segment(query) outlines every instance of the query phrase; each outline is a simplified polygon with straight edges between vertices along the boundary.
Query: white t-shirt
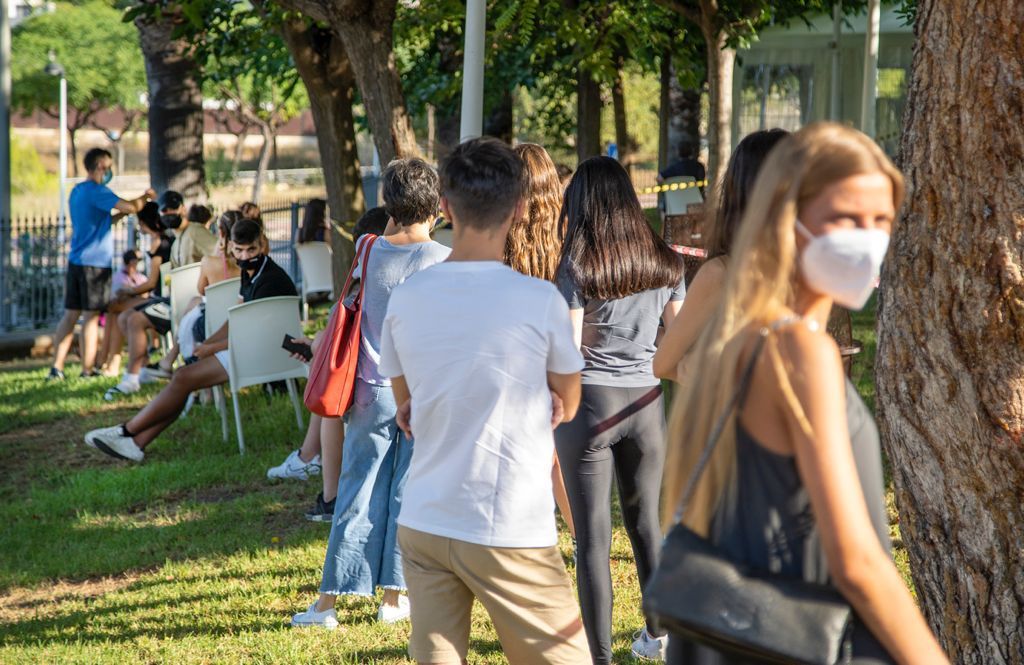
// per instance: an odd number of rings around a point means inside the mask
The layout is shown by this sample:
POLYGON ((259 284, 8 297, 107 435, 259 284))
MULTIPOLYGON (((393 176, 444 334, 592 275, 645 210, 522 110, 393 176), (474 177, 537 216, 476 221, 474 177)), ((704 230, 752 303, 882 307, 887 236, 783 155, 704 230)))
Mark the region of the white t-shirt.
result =
POLYGON ((546 373, 573 374, 585 366, 579 349, 575 347, 567 304, 553 284, 521 274, 497 262, 443 262, 412 275, 392 292, 382 331, 380 371, 386 377, 404 376, 411 393, 414 448, 397 523, 409 528, 472 543, 497 547, 549 547, 557 541, 551 480, 554 442, 550 421, 552 408, 546 373))

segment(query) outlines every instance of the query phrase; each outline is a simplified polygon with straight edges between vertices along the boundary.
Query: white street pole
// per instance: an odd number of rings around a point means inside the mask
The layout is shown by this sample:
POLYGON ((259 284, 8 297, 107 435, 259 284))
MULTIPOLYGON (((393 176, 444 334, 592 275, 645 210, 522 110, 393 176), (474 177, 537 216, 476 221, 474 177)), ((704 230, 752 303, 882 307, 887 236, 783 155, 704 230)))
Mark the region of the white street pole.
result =
POLYGON ((880 0, 869 0, 866 35, 861 114, 861 131, 874 139, 876 132, 876 109, 879 39, 880 15, 880 0))
POLYGON ((65 189, 66 185, 68 149, 67 140, 67 82, 65 76, 61 75, 59 81, 60 90, 59 109, 59 192, 60 199, 59 212, 59 229, 61 246, 63 244, 63 238, 65 230, 67 199, 65 189))
POLYGON ((466 12, 463 82, 460 131, 460 142, 481 136, 482 132, 483 114, 484 66, 486 0, 468 0, 466 12))
POLYGON ((8 286, 7 257, 10 249, 11 219, 11 175, 10 148, 11 42, 9 5, 8 0, 0 0, 0 330, 6 330, 10 322, 10 312, 8 306, 8 286))

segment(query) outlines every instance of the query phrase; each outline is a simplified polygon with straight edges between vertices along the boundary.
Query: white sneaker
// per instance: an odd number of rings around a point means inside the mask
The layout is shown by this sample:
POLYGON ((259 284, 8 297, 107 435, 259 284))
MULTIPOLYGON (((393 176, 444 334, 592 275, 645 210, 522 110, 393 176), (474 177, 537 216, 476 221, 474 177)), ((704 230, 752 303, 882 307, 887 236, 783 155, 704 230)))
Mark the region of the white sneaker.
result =
POLYGON ((398 606, 394 606, 383 604, 379 608, 377 616, 377 621, 387 624, 393 624, 410 618, 410 608, 408 596, 399 596, 398 602, 398 606))
POLYGON ((636 658, 664 661, 665 657, 668 640, 668 635, 657 638, 650 635, 645 627, 634 633, 634 641, 631 648, 632 655, 636 658))
POLYGON ((289 479, 306 480, 312 475, 319 475, 321 470, 320 456, 316 455, 310 462, 304 462, 299 456, 299 449, 291 452, 284 462, 281 465, 268 469, 267 474, 268 479, 289 479))
POLYGON ((122 381, 115 386, 109 389, 105 392, 103 397, 105 401, 111 402, 116 400, 121 397, 129 395, 140 391, 140 385, 137 383, 122 381))
POLYGON ((89 446, 95 448, 112 457, 137 462, 142 462, 144 458, 144 453, 135 443, 131 437, 125 435, 121 425, 93 430, 85 434, 85 443, 89 446))
POLYGON ((330 630, 336 629, 339 625, 334 607, 319 613, 315 610, 316 602, 314 602, 306 611, 293 615, 291 622, 291 626, 301 628, 314 627, 318 627, 330 630))

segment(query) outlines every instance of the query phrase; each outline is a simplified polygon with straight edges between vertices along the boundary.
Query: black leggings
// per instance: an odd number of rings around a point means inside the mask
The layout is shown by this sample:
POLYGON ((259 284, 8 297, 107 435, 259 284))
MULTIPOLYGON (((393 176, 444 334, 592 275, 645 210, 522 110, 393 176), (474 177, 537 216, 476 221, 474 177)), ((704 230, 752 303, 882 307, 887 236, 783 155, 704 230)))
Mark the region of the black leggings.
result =
POLYGON ((662 395, 650 395, 652 390, 661 390, 651 386, 637 388, 583 385, 580 409, 574 420, 559 427, 555 433, 557 450, 575 524, 578 550, 576 572, 583 620, 594 664, 611 663, 611 631, 613 595, 610 569, 611 525, 611 490, 613 473, 617 480, 625 528, 630 539, 641 589, 657 564, 662 538, 659 521, 659 499, 665 452, 665 424, 662 395), (596 431, 609 419, 646 400, 645 405, 603 431, 596 431))

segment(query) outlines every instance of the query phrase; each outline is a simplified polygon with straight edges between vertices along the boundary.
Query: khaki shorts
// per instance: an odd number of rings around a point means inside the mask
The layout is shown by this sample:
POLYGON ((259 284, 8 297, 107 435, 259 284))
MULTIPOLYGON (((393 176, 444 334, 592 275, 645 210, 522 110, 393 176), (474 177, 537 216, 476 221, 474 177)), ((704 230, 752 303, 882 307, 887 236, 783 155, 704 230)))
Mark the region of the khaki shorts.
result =
POLYGON ((458 663, 467 657, 472 603, 476 597, 491 617, 506 657, 511 665, 563 664, 570 665, 590 665, 591 659, 574 591, 557 548, 501 548, 484 546, 422 532, 399 526, 398 535, 411 609, 412 630, 408 654, 419 663, 458 663))

